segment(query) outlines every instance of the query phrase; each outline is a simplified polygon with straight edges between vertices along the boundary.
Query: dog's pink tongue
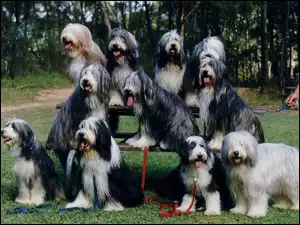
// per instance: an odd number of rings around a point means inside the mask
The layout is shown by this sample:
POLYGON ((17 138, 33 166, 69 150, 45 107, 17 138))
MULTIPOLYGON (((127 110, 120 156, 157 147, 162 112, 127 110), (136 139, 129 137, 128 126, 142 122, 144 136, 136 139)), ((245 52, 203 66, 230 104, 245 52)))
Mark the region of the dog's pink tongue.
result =
POLYGON ((3 141, 5 142, 7 142, 11 139, 9 138, 4 138, 3 141))
POLYGON ((129 107, 131 107, 133 104, 134 103, 133 98, 131 95, 129 98, 128 96, 127 105, 129 107))
POLYGON ((196 168, 200 168, 202 163, 199 161, 198 161, 194 163, 194 165, 196 168))
POLYGON ((66 44, 65 47, 67 49, 69 49, 70 48, 72 44, 66 44))
POLYGON ((204 79, 204 83, 209 83, 210 82, 210 78, 209 77, 205 77, 204 79))
POLYGON ((114 51, 113 53, 115 57, 119 56, 120 55, 120 51, 114 51))

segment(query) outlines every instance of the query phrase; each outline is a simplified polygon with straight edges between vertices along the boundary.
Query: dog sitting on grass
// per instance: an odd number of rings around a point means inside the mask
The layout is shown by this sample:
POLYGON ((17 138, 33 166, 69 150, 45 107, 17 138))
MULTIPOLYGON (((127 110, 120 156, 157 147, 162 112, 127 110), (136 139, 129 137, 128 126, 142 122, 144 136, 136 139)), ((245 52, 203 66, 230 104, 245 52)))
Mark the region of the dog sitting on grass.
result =
POLYGON ((43 203, 46 197, 50 199, 57 198, 65 198, 64 188, 60 182, 54 168, 53 162, 46 152, 42 144, 37 140, 33 131, 29 125, 24 120, 18 119, 14 119, 7 122, 1 130, 1 135, 5 144, 8 146, 10 154, 15 160, 12 170, 15 175, 16 175, 18 184, 18 195, 15 200, 15 202, 25 204, 34 204, 38 205, 43 203))

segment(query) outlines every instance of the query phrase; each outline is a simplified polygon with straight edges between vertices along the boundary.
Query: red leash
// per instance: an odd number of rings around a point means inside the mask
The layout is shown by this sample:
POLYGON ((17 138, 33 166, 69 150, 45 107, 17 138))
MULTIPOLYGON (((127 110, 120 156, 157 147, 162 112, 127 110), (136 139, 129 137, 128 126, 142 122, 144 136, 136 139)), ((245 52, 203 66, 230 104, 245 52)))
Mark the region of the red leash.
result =
MULTIPOLYGON (((196 181, 194 181, 193 192, 192 201, 188 209, 184 212, 177 210, 178 206, 178 204, 173 202, 168 203, 159 201, 152 197, 145 197, 144 199, 144 203, 147 204, 160 204, 160 210, 162 210, 166 208, 167 207, 172 207, 172 209, 170 210, 159 214, 160 218, 165 218, 173 216, 175 216, 183 214, 188 214, 193 206, 194 204, 195 198, 197 193, 196 192, 196 181)), ((146 173, 147 162, 148 152, 148 147, 145 147, 144 150, 144 155, 142 171, 142 177, 141 186, 144 191, 146 173)))

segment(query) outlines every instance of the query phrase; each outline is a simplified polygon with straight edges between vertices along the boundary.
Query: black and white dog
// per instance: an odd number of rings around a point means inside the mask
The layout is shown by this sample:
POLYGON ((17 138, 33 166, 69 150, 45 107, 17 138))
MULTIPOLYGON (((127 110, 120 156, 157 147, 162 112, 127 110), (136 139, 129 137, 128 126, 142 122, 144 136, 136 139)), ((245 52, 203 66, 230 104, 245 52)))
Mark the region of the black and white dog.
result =
POLYGON ((186 102, 190 106, 199 106, 198 95, 197 93, 199 88, 199 77, 200 63, 205 59, 216 59, 222 61, 224 64, 226 61, 226 56, 224 46, 220 38, 214 36, 212 37, 208 37, 195 46, 190 60, 187 65, 183 80, 183 91, 181 92, 181 96, 186 102))
POLYGON ((152 146, 158 144, 163 149, 169 149, 174 151, 178 151, 181 149, 181 145, 188 136, 197 135, 199 132, 196 122, 190 110, 182 99, 178 96, 160 87, 156 84, 141 70, 133 72, 126 80, 124 87, 124 100, 128 107, 133 107, 134 113, 138 120, 139 120, 140 128, 139 132, 132 138, 129 139, 125 142, 132 146, 139 147, 152 146))
POLYGON ((75 81, 76 85, 79 83, 81 70, 86 66, 86 61, 91 61, 98 62, 105 66, 107 61, 105 56, 102 52, 98 45, 93 41, 92 35, 89 29, 85 26, 81 24, 75 23, 70 23, 61 31, 61 42, 68 56, 72 59, 69 66, 68 71, 69 76, 75 81))
POLYGON ((199 75, 199 90, 198 95, 200 110, 199 116, 201 121, 205 127, 205 134, 210 140, 209 147, 219 153, 224 136, 230 132, 234 131, 245 130, 250 132, 258 141, 260 143, 264 142, 264 135, 261 123, 251 110, 238 95, 228 81, 227 76, 228 78, 226 67, 222 61, 208 58, 202 60, 199 75))
POLYGON ((158 43, 156 56, 155 75, 155 82, 161 87, 175 94, 179 93, 182 87, 183 77, 185 70, 186 65, 185 64, 185 53, 183 48, 183 44, 180 35, 175 31, 177 30, 173 30, 168 32, 163 35, 158 43))
POLYGON ((111 80, 109 75, 105 68, 100 64, 94 63, 86 66, 81 72, 80 84, 75 89, 71 96, 64 102, 61 108, 57 113, 48 136, 46 147, 48 149, 53 149, 58 157, 64 170, 66 169, 66 162, 69 152, 72 148, 71 141, 74 137, 79 125, 81 121, 92 115, 107 121, 108 102, 109 104, 110 97, 109 93, 111 85, 111 80))
POLYGON ((96 117, 90 117, 80 123, 79 128, 75 136, 74 147, 82 152, 80 162, 82 170, 81 178, 82 180, 82 188, 74 202, 67 204, 66 208, 73 207, 79 207, 88 208, 92 207, 92 203, 96 196, 106 211, 118 211, 128 207, 135 207, 140 205, 143 203, 144 195, 140 185, 135 179, 128 168, 123 159, 119 148, 112 136, 106 122, 96 117), (95 188, 97 194, 93 193, 95 188))
POLYGON ((15 202, 25 204, 34 204, 38 205, 44 203, 45 199, 65 198, 64 189, 54 168, 54 164, 52 160, 48 155, 43 146, 37 139, 31 127, 23 119, 14 119, 7 122, 1 130, 1 135, 5 144, 8 146, 10 154, 15 160, 12 170, 15 175, 16 175, 18 184, 18 195, 15 200, 15 202))
MULTIPOLYGON (((137 69, 139 65, 138 58, 139 60, 139 47, 138 43, 133 35, 128 31, 120 28, 116 28, 112 30, 110 40, 108 46, 108 50, 107 59, 108 57, 107 67, 106 67, 112 79, 112 88, 110 92, 110 96, 111 96, 109 105, 119 105, 124 106, 123 97, 122 93, 125 81, 128 75, 137 69)), ((109 120, 109 126, 112 133, 116 132, 118 128, 119 118, 118 114, 111 113, 109 120)))
MULTIPOLYGON (((181 160, 180 171, 180 176, 185 188, 185 192, 180 206, 177 210, 184 212, 190 207, 193 197, 202 197, 205 203, 204 206, 205 210, 204 215, 217 215, 221 214, 221 209, 228 210, 234 207, 234 202, 229 188, 228 179, 225 168, 224 168, 220 159, 214 152, 209 149, 206 142, 202 137, 196 136, 187 137, 185 148, 180 156, 181 160), (193 196, 193 191, 196 186, 196 196, 193 196)), ((190 211, 195 211, 197 203, 195 200, 190 211)), ((198 209, 202 209, 203 202, 198 202, 200 206, 198 209)))

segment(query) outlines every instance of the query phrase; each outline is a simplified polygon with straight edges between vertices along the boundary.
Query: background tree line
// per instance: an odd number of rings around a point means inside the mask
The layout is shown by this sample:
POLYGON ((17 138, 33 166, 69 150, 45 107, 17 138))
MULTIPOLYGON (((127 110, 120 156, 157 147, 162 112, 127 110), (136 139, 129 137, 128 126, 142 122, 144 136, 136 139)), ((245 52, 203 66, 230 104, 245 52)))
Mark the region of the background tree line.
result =
POLYGON ((299 38, 299 1, 113 1, 1 1, 2 10, 1 17, 1 77, 6 76, 14 77, 36 72, 43 71, 66 73, 66 59, 60 41, 60 33, 66 24, 70 22, 77 22, 86 25, 91 31, 94 39, 105 54, 107 50, 107 39, 111 30, 116 27, 121 27, 133 33, 140 44, 141 60, 143 66, 148 75, 153 76, 154 56, 156 45, 162 34, 172 29, 177 29, 183 40, 187 55, 191 54, 193 47, 205 37, 217 35, 221 37, 224 42, 227 54, 229 75, 231 81, 235 86, 262 87, 269 86, 280 88, 285 86, 294 85, 298 82, 300 53, 299 38))

